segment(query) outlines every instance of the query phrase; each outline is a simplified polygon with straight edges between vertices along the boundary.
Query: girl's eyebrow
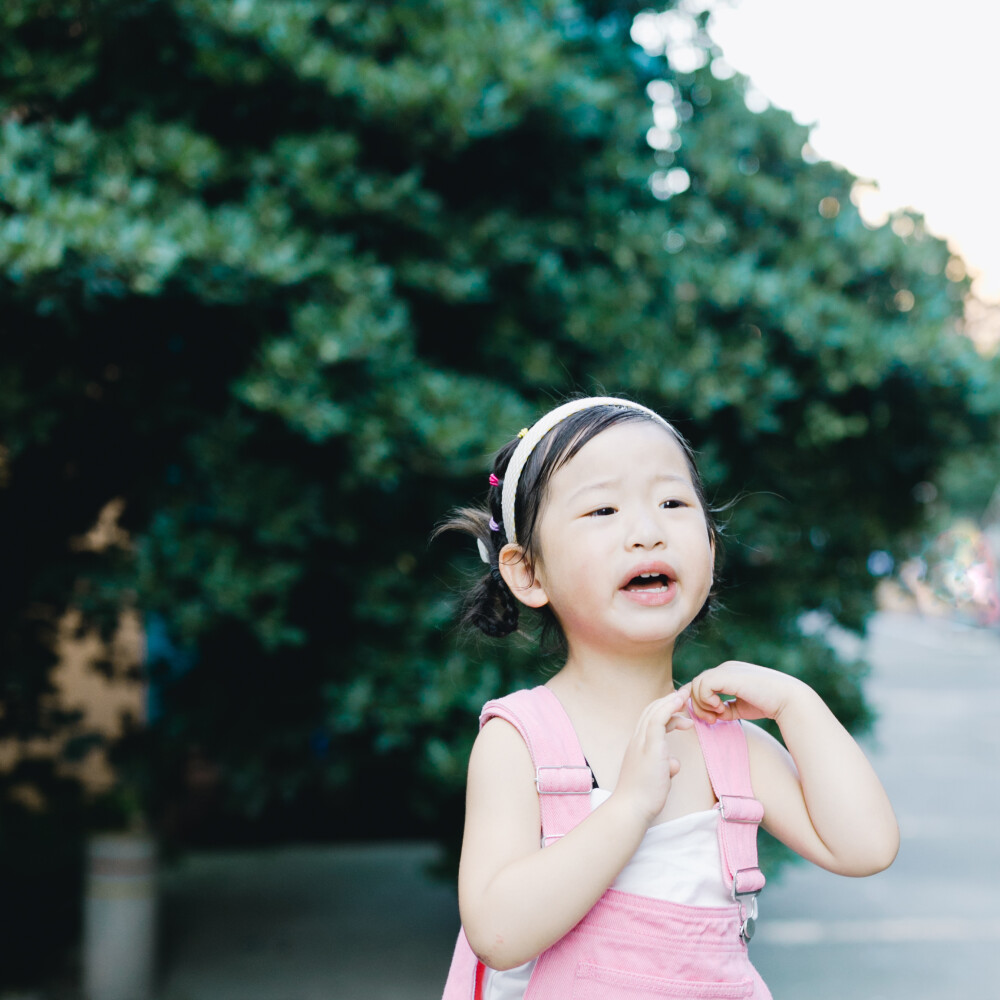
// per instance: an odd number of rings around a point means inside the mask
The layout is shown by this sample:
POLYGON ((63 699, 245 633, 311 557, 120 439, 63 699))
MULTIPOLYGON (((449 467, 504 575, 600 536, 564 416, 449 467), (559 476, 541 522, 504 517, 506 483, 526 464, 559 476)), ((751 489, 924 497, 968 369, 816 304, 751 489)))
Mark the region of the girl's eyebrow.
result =
MULTIPOLYGON (((620 477, 584 484, 571 493, 567 499, 571 502, 580 496, 588 492, 619 485, 621 481, 620 477)), ((662 473, 655 476, 653 481, 657 483, 664 482, 676 482, 691 487, 692 485, 688 478, 677 474, 662 473)))
POLYGON ((585 483, 574 491, 567 499, 571 501, 577 498, 577 497, 590 491, 601 489, 620 484, 621 479, 612 479, 589 483, 585 483))

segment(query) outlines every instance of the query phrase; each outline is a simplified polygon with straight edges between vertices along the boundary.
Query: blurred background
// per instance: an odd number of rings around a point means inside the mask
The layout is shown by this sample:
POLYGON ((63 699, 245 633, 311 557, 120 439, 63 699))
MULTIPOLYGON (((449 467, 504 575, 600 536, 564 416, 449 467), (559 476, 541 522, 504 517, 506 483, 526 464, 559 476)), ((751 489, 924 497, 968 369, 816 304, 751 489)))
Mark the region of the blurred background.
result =
MULTIPOLYGON (((980 171, 998 84, 988 75, 991 12, 887 1, 860 8, 777 3, 453 0, 15 0, 0 7, 0 614, 0 996, 100 1000, 439 996, 458 923, 453 893, 466 761, 481 704, 552 669, 530 642, 491 643, 458 632, 456 606, 479 561, 473 545, 427 536, 452 506, 483 497, 491 452, 566 393, 627 394, 671 418, 694 444, 714 503, 740 498, 727 514, 723 610, 678 656, 684 677, 729 656, 764 663, 805 678, 898 780, 920 872, 950 856, 931 907, 940 915, 950 886, 963 885, 952 922, 920 923, 919 905, 893 888, 849 905, 904 907, 869 925, 778 912, 770 948, 868 942, 888 986, 834 995, 891 997, 904 961, 893 947, 972 941, 984 961, 1000 929, 976 893, 975 856, 988 833, 984 817, 953 819, 981 793, 998 746, 982 742, 956 689, 989 704, 1000 641, 996 560, 1000 547, 1000 292, 996 198, 980 171), (931 737, 947 750, 914 764, 931 737)), ((838 890, 808 882, 768 843, 769 871, 791 908, 838 890)), ((804 978, 827 961, 836 983, 845 963, 829 950, 803 963, 804 978)), ((949 996, 947 982, 922 978, 926 996, 949 996)), ((796 965, 772 951, 775 976, 796 965)))

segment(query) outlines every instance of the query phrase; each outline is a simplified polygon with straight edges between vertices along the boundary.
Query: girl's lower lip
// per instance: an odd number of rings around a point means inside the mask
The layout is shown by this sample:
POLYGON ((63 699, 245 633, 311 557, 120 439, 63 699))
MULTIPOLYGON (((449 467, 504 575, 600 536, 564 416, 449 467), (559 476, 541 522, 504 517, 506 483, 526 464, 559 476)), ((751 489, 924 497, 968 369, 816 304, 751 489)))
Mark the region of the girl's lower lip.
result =
POLYGON ((639 604, 649 606, 657 606, 666 604, 673 600, 676 593, 676 582, 672 580, 666 588, 654 590, 628 590, 623 588, 621 592, 629 599, 639 604))

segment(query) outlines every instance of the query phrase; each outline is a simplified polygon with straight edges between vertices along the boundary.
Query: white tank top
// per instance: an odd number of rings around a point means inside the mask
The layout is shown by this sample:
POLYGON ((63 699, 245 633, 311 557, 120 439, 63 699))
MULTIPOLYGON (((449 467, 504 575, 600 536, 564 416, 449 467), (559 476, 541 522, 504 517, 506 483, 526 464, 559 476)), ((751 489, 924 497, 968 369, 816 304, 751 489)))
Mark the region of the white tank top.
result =
MULTIPOLYGON (((716 907, 732 905, 732 898, 724 882, 718 835, 718 808, 684 815, 649 828, 636 851, 613 883, 613 887, 621 891, 687 905, 716 907)), ((487 968, 484 979, 483 1000, 523 1000, 535 959, 510 970, 498 971, 487 968)), ((596 787, 590 794, 591 812, 609 798, 611 792, 596 787)))

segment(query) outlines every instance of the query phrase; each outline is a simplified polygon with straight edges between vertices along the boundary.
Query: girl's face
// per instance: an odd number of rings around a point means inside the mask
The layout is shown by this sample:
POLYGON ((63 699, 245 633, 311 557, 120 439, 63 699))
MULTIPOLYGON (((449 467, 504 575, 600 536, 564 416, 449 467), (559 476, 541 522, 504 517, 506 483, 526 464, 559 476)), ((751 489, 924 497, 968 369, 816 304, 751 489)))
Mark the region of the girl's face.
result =
MULTIPOLYGON (((651 421, 627 421, 599 433, 551 477, 536 531, 537 541, 533 583, 512 589, 529 606, 551 605, 572 650, 582 645, 605 649, 670 645, 701 609, 712 586, 714 553, 704 512, 692 482, 685 454, 669 431, 651 421)), ((528 583, 523 571, 516 582, 528 583)))

